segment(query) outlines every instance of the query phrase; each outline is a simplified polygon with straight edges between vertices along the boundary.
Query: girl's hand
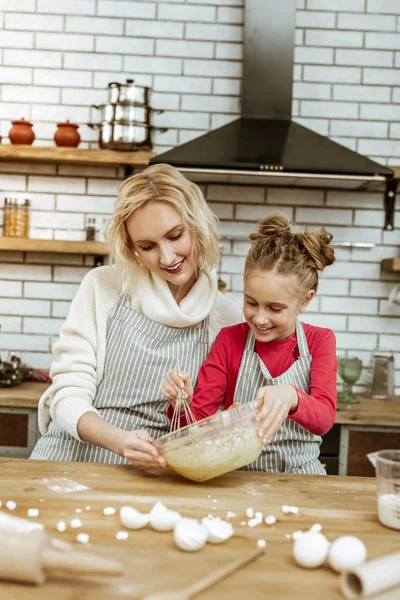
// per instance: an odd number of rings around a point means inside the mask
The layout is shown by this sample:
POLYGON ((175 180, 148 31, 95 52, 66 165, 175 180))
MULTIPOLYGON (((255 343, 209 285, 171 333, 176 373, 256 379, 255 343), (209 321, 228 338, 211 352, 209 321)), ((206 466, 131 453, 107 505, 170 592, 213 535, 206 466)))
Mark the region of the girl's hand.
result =
POLYGON ((186 400, 187 404, 191 403, 193 395, 193 390, 190 379, 188 374, 184 372, 180 372, 176 369, 169 371, 169 372, 161 384, 161 392, 174 406, 180 391, 186 400))
POLYGON ((291 384, 279 384, 272 386, 266 386, 259 389, 257 393, 256 400, 258 400, 260 408, 255 420, 261 423, 258 432, 258 434, 265 446, 268 443, 277 431, 282 423, 291 411, 295 410, 298 405, 298 399, 296 390, 291 384))
POLYGON ((128 460, 135 469, 151 474, 155 474, 166 467, 166 461, 159 453, 154 444, 154 440, 150 436, 146 430, 138 430, 136 431, 124 431, 122 436, 118 454, 128 460))

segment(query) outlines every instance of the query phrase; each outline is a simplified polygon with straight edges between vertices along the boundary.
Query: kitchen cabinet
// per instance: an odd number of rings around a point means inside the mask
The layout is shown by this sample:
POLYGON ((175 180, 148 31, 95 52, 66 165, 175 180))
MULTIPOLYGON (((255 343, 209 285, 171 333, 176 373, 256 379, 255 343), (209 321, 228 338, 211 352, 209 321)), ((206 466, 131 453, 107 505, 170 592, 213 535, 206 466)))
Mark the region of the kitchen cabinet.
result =
POLYGON ((38 421, 37 416, 37 408, 40 397, 48 387, 48 383, 26 382, 23 384, 11 387, 4 387, 0 388, 0 456, 29 457, 29 456, 39 437, 38 421))
POLYGON ((14 499, 17 505, 13 515, 25 518, 28 507, 38 507, 41 515, 35 520, 43 524, 50 535, 74 544, 78 530, 90 535, 90 550, 121 561, 126 566, 123 581, 117 580, 104 587, 97 578, 90 582, 78 584, 69 579, 50 581, 42 586, 30 586, 0 582, 0 597, 24 600, 68 600, 78 598, 86 600, 128 598, 143 598, 149 592, 177 592, 186 585, 242 556, 262 538, 267 542, 266 554, 203 592, 200 598, 225 600, 250 598, 254 600, 276 599, 297 600, 344 600, 339 585, 339 575, 329 568, 305 569, 297 566, 292 557, 292 541, 289 536, 296 530, 306 530, 318 522, 330 542, 342 535, 356 535, 366 544, 369 560, 399 550, 399 532, 382 526, 377 517, 375 480, 369 478, 298 475, 236 471, 201 484, 185 480, 167 469, 158 477, 144 477, 129 466, 92 464, 71 462, 0 459, 0 499, 14 499), (175 546, 171 532, 161 533, 148 528, 130 532, 127 541, 117 541, 115 535, 120 529, 119 509, 124 505, 131 505, 145 514, 159 501, 187 517, 199 519, 210 514, 224 518, 229 510, 233 512, 232 523, 236 534, 224 544, 208 544, 198 552, 181 552, 175 546), (278 521, 270 527, 264 524, 251 527, 241 525, 248 507, 267 515, 275 515, 278 521), (56 524, 61 515, 68 521, 76 515, 76 508, 81 508, 82 530, 69 529, 60 535, 56 530, 56 524), (299 514, 285 515, 280 511, 283 504, 299 506, 299 514), (111 506, 117 510, 115 515, 104 517, 103 508, 111 506))
POLYGON ((400 396, 389 396, 385 398, 373 398, 357 395, 361 403, 351 405, 338 403, 335 425, 323 438, 320 459, 326 466, 328 474, 367 476, 374 476, 374 470, 366 455, 371 452, 382 449, 400 448, 400 396))

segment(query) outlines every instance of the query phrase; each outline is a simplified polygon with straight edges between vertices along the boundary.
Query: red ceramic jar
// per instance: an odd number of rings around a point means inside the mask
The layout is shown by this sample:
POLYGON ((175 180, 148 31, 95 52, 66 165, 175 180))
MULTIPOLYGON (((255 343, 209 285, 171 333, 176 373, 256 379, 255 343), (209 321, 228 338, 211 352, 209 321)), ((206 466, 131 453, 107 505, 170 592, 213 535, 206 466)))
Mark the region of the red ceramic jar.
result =
POLYGON ((78 124, 70 123, 68 119, 65 123, 58 123, 57 126, 58 128, 54 136, 54 140, 57 146, 77 147, 80 142, 80 135, 78 131, 78 124))
POLYGON ((33 127, 32 123, 22 118, 19 120, 12 121, 12 127, 9 132, 9 138, 12 144, 27 145, 31 145, 35 138, 35 134, 32 128, 33 127))

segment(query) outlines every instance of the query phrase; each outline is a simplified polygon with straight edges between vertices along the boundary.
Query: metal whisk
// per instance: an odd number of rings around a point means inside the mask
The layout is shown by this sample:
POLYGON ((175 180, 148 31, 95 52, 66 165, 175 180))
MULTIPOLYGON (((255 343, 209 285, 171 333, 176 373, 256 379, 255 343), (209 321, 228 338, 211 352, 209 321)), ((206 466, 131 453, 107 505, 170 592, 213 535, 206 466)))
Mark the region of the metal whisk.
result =
MULTIPOLYGON (((182 413, 181 408, 183 406, 183 411, 188 425, 196 422, 196 418, 190 408, 190 405, 184 395, 184 391, 180 389, 175 403, 170 425, 170 432, 180 429, 180 417, 182 413)), ((180 371, 177 366, 175 370, 180 371)))

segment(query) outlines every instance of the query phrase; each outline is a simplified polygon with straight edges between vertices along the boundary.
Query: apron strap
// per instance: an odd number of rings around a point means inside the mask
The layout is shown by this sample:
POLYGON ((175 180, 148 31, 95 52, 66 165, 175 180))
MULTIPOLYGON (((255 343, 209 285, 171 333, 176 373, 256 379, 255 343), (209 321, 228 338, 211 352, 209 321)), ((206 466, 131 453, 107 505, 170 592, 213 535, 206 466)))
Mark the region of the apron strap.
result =
POLYGON ((304 330, 303 326, 298 319, 296 322, 296 334, 300 357, 308 357, 310 356, 309 349, 304 330))

